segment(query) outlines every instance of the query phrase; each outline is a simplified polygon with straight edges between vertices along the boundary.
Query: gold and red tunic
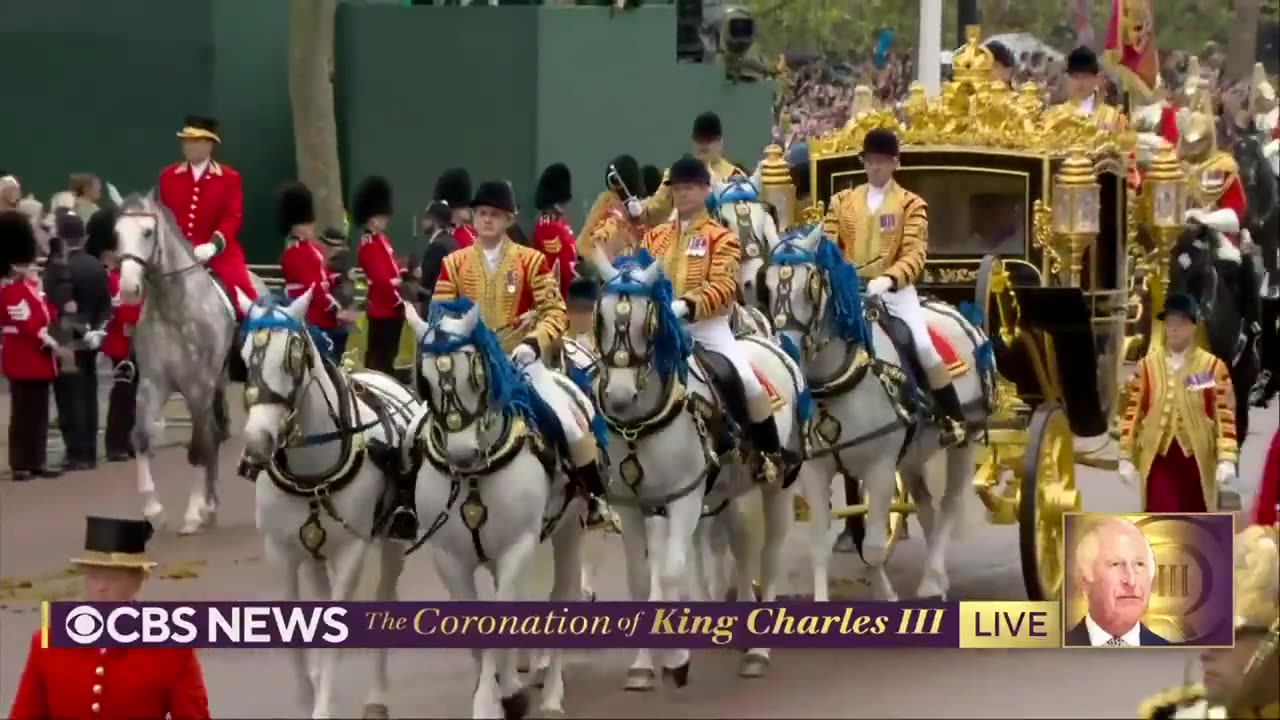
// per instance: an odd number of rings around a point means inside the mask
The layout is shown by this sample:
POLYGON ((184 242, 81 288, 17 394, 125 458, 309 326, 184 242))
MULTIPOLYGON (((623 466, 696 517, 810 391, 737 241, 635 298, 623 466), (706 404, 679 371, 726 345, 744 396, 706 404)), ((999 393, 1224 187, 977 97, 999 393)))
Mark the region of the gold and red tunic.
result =
POLYGON ((868 184, 839 192, 833 197, 824 221, 824 233, 837 241, 846 259, 858 269, 859 276, 866 281, 882 275, 892 278, 895 289, 913 285, 923 270, 926 258, 928 227, 927 205, 922 198, 892 181, 885 188, 885 195, 877 210, 871 211, 867 202, 868 184))
POLYGON ((588 214, 580 232, 578 242, 581 247, 581 255, 591 261, 595 261, 590 253, 595 246, 602 244, 606 255, 611 259, 632 253, 638 247, 646 229, 641 224, 631 221, 622 202, 612 191, 607 190, 600 193, 588 214))
POLYGON ((646 233, 640 241, 640 248, 646 249, 652 257, 660 261, 665 275, 672 282, 674 297, 688 301, 691 321, 729 313, 737 295, 737 278, 741 255, 741 247, 734 233, 711 220, 706 212, 702 211, 685 223, 684 231, 680 230, 681 220, 673 220, 660 224, 646 233))
POLYGON ((541 352, 547 350, 563 335, 567 327, 566 305, 559 291, 559 280, 552 274, 550 261, 542 252, 504 239, 497 249, 490 251, 495 260, 491 267, 484 250, 479 243, 452 253, 445 258, 432 297, 432 301, 447 301, 462 297, 470 298, 478 306, 485 325, 495 333, 503 350, 510 353, 520 342, 533 341, 541 352))

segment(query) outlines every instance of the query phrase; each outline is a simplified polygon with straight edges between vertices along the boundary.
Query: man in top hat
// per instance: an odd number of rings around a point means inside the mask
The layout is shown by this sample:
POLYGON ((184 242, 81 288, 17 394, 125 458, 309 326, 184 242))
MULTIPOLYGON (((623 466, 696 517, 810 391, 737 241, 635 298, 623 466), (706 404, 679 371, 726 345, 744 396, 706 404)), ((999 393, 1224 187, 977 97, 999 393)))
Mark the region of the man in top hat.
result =
POLYGON ((866 133, 861 156, 869 181, 853 189, 842 191, 833 196, 824 223, 824 232, 837 240, 847 260, 857 268, 867 295, 880 297, 891 314, 902 320, 910 331, 914 347, 933 395, 941 412, 937 418, 944 445, 956 446, 965 440, 965 417, 947 365, 935 346, 928 329, 915 285, 925 265, 928 233, 928 207, 922 198, 897 184, 893 177, 898 166, 899 146, 897 137, 890 129, 876 129, 866 133))
POLYGON ((157 183, 159 199, 170 211, 184 235, 194 246, 197 259, 208 267, 227 293, 230 309, 237 319, 242 319, 236 290, 254 301, 257 297, 238 237, 243 218, 243 194, 240 174, 228 165, 215 161, 212 157, 214 146, 220 143, 217 120, 208 117, 188 116, 178 135, 185 160, 162 169, 157 183))
MULTIPOLYGON (((1195 222, 1209 227, 1226 236, 1236 248, 1242 247, 1242 238, 1247 238, 1247 231, 1241 230, 1247 207, 1246 198, 1237 163, 1231 154, 1217 149, 1217 122, 1210 93, 1201 93, 1182 127, 1176 151, 1183 164, 1186 177, 1188 207, 1185 217, 1187 223, 1195 222)), ((1239 262, 1239 252, 1230 255, 1239 262)))
MULTIPOLYGON (((510 353, 518 368, 541 362, 543 354, 553 352, 566 328, 565 304, 548 258, 542 252, 513 243, 507 234, 516 214, 515 196, 509 182, 491 180, 478 186, 472 205, 477 236, 475 244, 446 256, 432 298, 434 302, 466 297, 475 303, 486 326, 494 332, 504 352, 510 353)), ((593 495, 602 495, 605 488, 598 461, 599 451, 588 418, 582 418, 575 402, 544 372, 528 373, 533 389, 559 419, 567 442, 572 479, 593 495)))
POLYGON ((1068 87, 1069 97, 1066 102, 1052 109, 1058 112, 1073 112, 1089 117, 1100 127, 1118 132, 1125 129, 1127 121, 1120 109, 1105 103, 1102 94, 1102 85, 1103 79, 1099 62, 1096 53, 1087 47, 1081 46, 1072 51, 1067 58, 1068 87))
POLYGON ((443 172, 437 180, 432 199, 446 203, 451 213, 450 228, 459 249, 468 247, 475 242, 475 230, 471 223, 471 209, 470 204, 473 196, 471 179, 467 170, 463 168, 452 168, 443 172))
POLYGON ((1200 655, 1203 683, 1173 688, 1150 697, 1140 706, 1138 717, 1153 720, 1221 718, 1280 719, 1280 554, 1277 550, 1277 526, 1254 525, 1235 537, 1234 546, 1233 591, 1234 613, 1234 647, 1205 649, 1200 655))
POLYGON ((613 159, 605 168, 605 188, 597 197, 586 217, 578 238, 590 238, 590 247, 603 246, 610 259, 629 254, 637 247, 646 230, 642 223, 631 220, 627 210, 627 205, 644 193, 645 184, 637 162, 632 156, 624 154, 613 159))
POLYGON ((1165 324, 1165 352, 1148 354, 1140 361, 1125 395, 1127 399, 1121 429, 1119 473, 1127 484, 1142 483, 1143 512, 1178 513, 1239 508, 1240 499, 1234 487, 1238 457, 1232 387, 1228 370, 1223 362, 1194 343, 1201 312, 1195 300, 1188 295, 1177 293, 1170 295, 1157 318, 1165 324))
MULTIPOLYGON (((722 184, 735 175, 747 175, 742 169, 723 157, 722 123, 718 115, 713 112, 705 112, 696 117, 692 129, 692 156, 702 161, 707 167, 713 186, 722 184)), ((673 207, 669 169, 661 184, 646 201, 628 201, 627 208, 630 217, 651 227, 669 220, 673 207)))
POLYGON ((1008 47, 999 41, 993 40, 985 44, 986 49, 991 53, 994 61, 993 72, 994 79, 1010 87, 1013 85, 1013 75, 1017 68, 1017 63, 1013 53, 1008 47))
POLYGON ((277 231, 287 239, 281 259, 281 268, 287 297, 294 299, 310 290, 311 297, 306 316, 307 324, 322 353, 335 363, 341 357, 334 354, 334 333, 339 326, 339 313, 348 314, 331 294, 330 276, 324 251, 316 239, 314 204, 311 192, 302 183, 293 183, 282 188, 277 199, 277 231))
MULTIPOLYGON (((9 717, 15 720, 47 720, 70 718, 113 720, 132 720, 136 718, 170 718, 174 720, 204 720, 210 717, 207 693, 197 653, 191 648, 100 649, 91 647, 43 648, 40 630, 34 632, 9 717)), ((153 529, 148 521, 88 517, 84 552, 71 561, 82 570, 85 580, 85 599, 90 602, 128 603, 135 600, 148 573, 155 565, 144 552, 153 529)))
POLYGON ((540 214, 533 231, 532 247, 542 252, 552 264, 553 272, 558 268, 559 285, 562 296, 567 290, 570 282, 574 276, 574 268, 577 258, 577 248, 573 233, 565 216, 568 205, 572 198, 571 175, 568 167, 562 163, 556 163, 547 167, 541 175, 535 193, 535 206, 540 214))
POLYGON ((364 367, 375 370, 394 376, 394 362, 398 353, 404 318, 403 301, 400 294, 401 270, 386 232, 393 209, 391 187, 385 177, 374 176, 364 179, 357 189, 352 204, 353 221, 363 229, 356 257, 367 281, 366 304, 366 318, 368 338, 364 367))

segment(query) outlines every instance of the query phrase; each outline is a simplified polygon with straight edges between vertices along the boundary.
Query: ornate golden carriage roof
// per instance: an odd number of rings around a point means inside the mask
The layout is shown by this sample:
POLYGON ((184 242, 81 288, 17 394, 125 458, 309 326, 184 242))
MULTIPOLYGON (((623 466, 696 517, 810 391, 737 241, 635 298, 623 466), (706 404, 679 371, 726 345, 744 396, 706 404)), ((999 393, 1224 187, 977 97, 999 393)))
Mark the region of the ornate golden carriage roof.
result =
MULTIPOLYGON (((876 127, 894 130, 906 150, 938 148, 1015 151, 1062 157, 1078 147, 1092 157, 1127 155, 1136 146, 1136 135, 1133 131, 1115 132, 1099 128, 1097 124, 1068 105, 1044 108, 1039 87, 1028 82, 1016 91, 994 79, 994 57, 981 43, 977 25, 966 29, 967 45, 953 56, 953 79, 945 83, 938 98, 928 98, 921 83, 911 83, 907 99, 897 108, 855 108, 848 123, 838 131, 810 141, 809 148, 814 157, 860 152, 864 135, 876 127)), ((860 86, 855 92, 855 99, 871 90, 860 86)))

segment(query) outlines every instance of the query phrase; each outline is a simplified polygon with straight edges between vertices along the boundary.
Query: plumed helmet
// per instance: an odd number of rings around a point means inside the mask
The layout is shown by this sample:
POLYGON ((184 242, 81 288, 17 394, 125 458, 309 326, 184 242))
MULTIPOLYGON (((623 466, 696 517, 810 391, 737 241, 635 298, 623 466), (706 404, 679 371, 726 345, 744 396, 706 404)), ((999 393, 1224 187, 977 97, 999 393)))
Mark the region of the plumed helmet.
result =
POLYGON ((692 140, 699 142, 709 142, 721 139, 723 134, 721 120, 715 112, 704 112, 696 117, 692 129, 692 140))
POLYGON ((437 180, 432 199, 445 202, 453 209, 467 207, 472 199, 473 195, 472 182, 468 172, 463 168, 452 168, 443 172, 437 180))
POLYGON ((1097 55, 1093 50, 1082 45, 1071 51, 1067 59, 1067 74, 1087 74, 1096 75, 1100 73, 1100 67, 1097 55))
POLYGON ((540 211, 551 210, 553 206, 567 203, 572 199, 571 182, 571 174, 569 168, 564 163, 555 163, 545 168, 539 179, 535 192, 535 208, 540 211))
POLYGON ((85 245, 85 251, 92 256, 100 258, 103 253, 116 248, 115 225, 117 218, 117 213, 114 208, 108 207, 95 211, 86 224, 87 239, 85 245))
POLYGON ((662 182, 662 172, 658 167, 651 165, 646 165, 641 168, 641 175, 643 188, 641 194, 647 197, 656 193, 662 182))
POLYGON ((26 264, 35 262, 38 251, 37 243, 34 230, 28 217, 19 211, 5 211, 0 213, 0 248, 3 248, 3 257, 7 265, 26 264))
MULTIPOLYGON (((610 163, 616 173, 629 192, 634 195, 644 195, 645 187, 640 171, 639 165, 635 158, 627 154, 623 154, 614 158, 610 163)), ((618 193, 618 189, 608 185, 608 167, 606 167, 606 186, 618 193)))
POLYGON ((392 215, 392 192, 391 187, 387 179, 381 176, 371 176, 364 179, 357 188, 352 203, 352 220, 358 226, 364 226, 370 218, 380 215, 387 216, 392 215))
POLYGON ((281 188, 278 194, 276 208, 277 230, 280 236, 289 236, 294 226, 315 222, 315 215, 313 197, 311 191, 304 185, 300 183, 290 183, 281 188))
POLYGON ((512 214, 516 214, 516 206, 513 189, 507 181, 486 181, 479 185, 471 202, 471 207, 487 206, 502 210, 512 214))

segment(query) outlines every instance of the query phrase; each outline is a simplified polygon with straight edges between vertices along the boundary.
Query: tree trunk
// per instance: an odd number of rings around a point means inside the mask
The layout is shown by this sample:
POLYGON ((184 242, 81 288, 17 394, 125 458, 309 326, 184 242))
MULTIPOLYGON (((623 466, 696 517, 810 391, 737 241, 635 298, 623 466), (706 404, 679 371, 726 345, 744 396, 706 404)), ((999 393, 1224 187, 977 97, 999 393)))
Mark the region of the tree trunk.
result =
POLYGON ((310 188, 314 196, 317 221, 322 228, 332 226, 342 227, 344 214, 333 89, 334 35, 336 0, 290 0, 289 73, 290 96, 299 179, 310 188))
POLYGON ((1233 81, 1247 80, 1251 74, 1252 68, 1257 56, 1257 38, 1261 12, 1261 0, 1234 0, 1235 19, 1229 32, 1228 53, 1226 67, 1224 71, 1226 79, 1233 81))

